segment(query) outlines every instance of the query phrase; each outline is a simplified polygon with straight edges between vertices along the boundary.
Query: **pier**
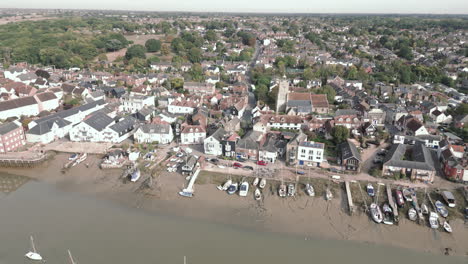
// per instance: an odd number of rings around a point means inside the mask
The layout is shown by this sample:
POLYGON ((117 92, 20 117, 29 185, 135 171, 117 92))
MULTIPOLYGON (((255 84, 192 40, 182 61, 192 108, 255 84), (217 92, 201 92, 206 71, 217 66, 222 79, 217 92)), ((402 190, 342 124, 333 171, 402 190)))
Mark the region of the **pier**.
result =
POLYGON ((180 192, 178 193, 182 196, 188 197, 192 197, 194 192, 194 191, 193 187, 198 176, 200 172, 200 168, 199 167, 191 177, 189 183, 186 188, 185 188, 180 192))
POLYGON ((346 192, 347 196, 349 211, 350 215, 353 215, 355 209, 352 198, 350 186, 349 181, 345 181, 346 192))

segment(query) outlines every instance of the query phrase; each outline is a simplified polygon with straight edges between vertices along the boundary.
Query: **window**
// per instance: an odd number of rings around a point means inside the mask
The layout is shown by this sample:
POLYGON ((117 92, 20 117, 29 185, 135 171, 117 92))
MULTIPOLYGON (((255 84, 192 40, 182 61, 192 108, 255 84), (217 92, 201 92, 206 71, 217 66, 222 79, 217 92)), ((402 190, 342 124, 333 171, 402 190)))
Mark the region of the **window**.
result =
POLYGON ((313 150, 309 150, 309 154, 312 155, 313 155, 313 150))
POLYGON ((309 160, 313 160, 313 156, 309 156, 308 158, 309 160))
POLYGON ((305 151, 307 150, 303 149, 302 148, 301 153, 305 153, 304 154, 307 152, 305 151))

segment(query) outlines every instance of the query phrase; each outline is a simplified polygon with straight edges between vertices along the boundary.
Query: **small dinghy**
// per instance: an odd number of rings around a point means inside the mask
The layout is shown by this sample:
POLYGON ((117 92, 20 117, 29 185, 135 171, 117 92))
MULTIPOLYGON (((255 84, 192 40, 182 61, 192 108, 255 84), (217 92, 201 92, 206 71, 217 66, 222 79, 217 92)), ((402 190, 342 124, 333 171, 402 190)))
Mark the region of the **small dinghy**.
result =
POLYGON ((286 195, 286 188, 287 188, 285 184, 282 184, 279 186, 278 193, 280 197, 285 197, 286 195))
POLYGON ((252 184, 255 188, 259 183, 259 179, 260 178, 256 177, 253 182, 252 184))
POLYGON ((260 189, 263 189, 266 185, 266 179, 262 178, 260 181, 259 186, 260 189))
POLYGON ((445 207, 443 203, 441 201, 437 200, 435 203, 436 208, 438 213, 443 217, 446 218, 448 215, 448 211, 445 207))
POLYGON ((412 221, 416 221, 417 219, 417 213, 416 208, 415 210, 412 206, 408 211, 408 218, 412 221))
POLYGON ((229 180, 224 183, 224 185, 220 186, 222 185, 218 186, 218 189, 223 191, 227 191, 228 188, 230 188, 228 187, 232 185, 232 180, 229 179, 229 180))
POLYGON ((382 223, 383 219, 383 215, 381 210, 379 206, 375 203, 372 203, 370 206, 370 211, 372 219, 377 223, 382 223))
POLYGON ((295 186, 293 183, 290 183, 288 186, 288 188, 287 195, 291 197, 295 196, 295 191, 296 193, 295 186))
POLYGON ((32 251, 29 251, 29 252, 25 254, 25 258, 26 257, 30 259, 35 261, 39 261, 43 260, 42 256, 36 251, 36 249, 32 235, 30 238, 31 248, 32 251))
POLYGON ((444 221, 443 226, 444 230, 449 233, 453 233, 451 232, 453 231, 451 226, 450 225, 447 221, 444 221))
POLYGON ((402 192, 404 197, 406 201, 411 202, 413 200, 412 197, 412 189, 406 188, 404 188, 402 192))
POLYGON ((397 189, 395 192, 395 196, 397 205, 401 208, 402 207, 404 206, 405 202, 403 195, 401 190, 397 189))
POLYGON ((429 214, 429 210, 427 205, 426 205, 424 202, 421 206, 422 213, 425 215, 428 215, 429 214))
POLYGON ((131 182, 135 182, 138 181, 139 177, 140 179, 141 174, 139 169, 134 170, 131 174, 130 177, 131 182))
POLYGON ((244 197, 246 197, 248 193, 249 187, 249 183, 246 181, 242 181, 242 182, 239 189, 239 196, 244 197))
POLYGON ((261 200, 262 196, 261 197, 261 192, 257 187, 254 193, 254 197, 256 201, 261 200))
POLYGON ((367 192, 370 197, 374 197, 375 195, 375 190, 371 183, 369 183, 366 188, 367 190, 367 192))
POLYGON ((333 197, 333 195, 330 189, 330 188, 327 187, 325 195, 326 200, 328 201, 332 199, 333 197))
POLYGON ((231 195, 237 192, 238 188, 238 183, 233 183, 228 187, 227 192, 230 196, 231 195))
POLYGON ((383 206, 383 223, 389 225, 393 225, 394 223, 394 216, 393 211, 389 205, 390 204, 385 203, 383 206))
POLYGON ((308 183, 308 185, 307 183, 305 189, 308 196, 313 197, 315 196, 315 192, 313 187, 312 185, 308 183))
POLYGON ((438 217, 437 213, 433 212, 430 212, 429 219, 429 223, 431 228, 435 229, 439 228, 438 217))

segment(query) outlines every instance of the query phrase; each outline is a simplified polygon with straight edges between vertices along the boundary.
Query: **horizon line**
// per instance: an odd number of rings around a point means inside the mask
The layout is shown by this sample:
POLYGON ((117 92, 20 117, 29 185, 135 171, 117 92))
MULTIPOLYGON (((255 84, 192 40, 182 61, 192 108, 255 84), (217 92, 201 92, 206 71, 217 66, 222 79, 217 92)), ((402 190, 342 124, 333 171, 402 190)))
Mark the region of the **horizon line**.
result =
POLYGON ((438 16, 468 16, 468 13, 423 13, 390 12, 386 13, 382 12, 306 12, 284 11, 263 11, 259 10, 245 11, 213 11, 181 10, 143 10, 133 9, 135 10, 127 9, 108 9, 98 8, 94 9, 80 8, 37 8, 7 7, 1 7, 0 10, 49 10, 82 11, 96 11, 119 12, 127 12, 150 13, 182 13, 205 14, 215 13, 216 14, 259 14, 266 15, 264 14, 277 15, 399 15, 408 16, 415 15, 438 16))

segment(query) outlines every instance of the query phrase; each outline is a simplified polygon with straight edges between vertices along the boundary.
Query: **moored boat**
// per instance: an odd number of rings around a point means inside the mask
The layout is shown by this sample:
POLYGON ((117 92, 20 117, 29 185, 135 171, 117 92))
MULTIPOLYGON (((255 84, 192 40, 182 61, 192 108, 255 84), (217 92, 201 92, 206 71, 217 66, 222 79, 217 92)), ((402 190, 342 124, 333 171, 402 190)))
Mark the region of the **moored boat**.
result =
POLYGON ((329 187, 327 187, 325 195, 326 200, 328 201, 332 199, 333 197, 333 195, 329 187))
POLYGON ((315 196, 315 192, 313 186, 311 184, 307 183, 305 188, 307 195, 311 197, 315 196))
POLYGON ((30 259, 35 261, 39 261, 43 260, 42 256, 38 253, 35 246, 34 241, 32 236, 30 236, 31 249, 32 250, 25 254, 25 258, 26 257, 30 259))
POLYGON ((249 187, 249 183, 246 181, 242 181, 242 182, 239 188, 239 196, 244 197, 246 197, 248 193, 249 187))
POLYGON ((262 196, 261 197, 261 192, 257 187, 254 193, 254 197, 256 201, 261 200, 262 196))
POLYGON ((417 212, 415 208, 411 207, 408 211, 408 218, 412 221, 416 221, 417 219, 417 212))
POLYGON ((135 169, 130 175, 130 178, 131 182, 135 182, 138 181, 139 177, 140 179, 141 174, 139 169, 135 169))
POLYGON ((393 211, 389 205, 390 204, 385 203, 383 206, 383 223, 389 225, 393 225, 394 223, 394 216, 393 211))
POLYGON ((435 229, 439 228, 438 217, 437 213, 433 212, 430 212, 429 219, 429 223, 431 228, 435 229))
POLYGON ((372 203, 370 206, 370 211, 372 219, 377 223, 382 223, 383 219, 383 217, 382 212, 380 208, 376 203, 372 203))
POLYGON ((232 185, 232 180, 230 179, 224 183, 221 187, 220 189, 219 187, 217 188, 223 191, 226 191, 229 187, 230 186, 232 185))
POLYGON ((451 232, 453 231, 451 226, 450 225, 447 221, 444 221, 443 226, 444 230, 449 233, 453 233, 451 232))
POLYGON ((259 183, 259 179, 260 178, 256 177, 253 182, 252 185, 256 187, 259 183))
POLYGON ((443 217, 446 218, 448 215, 448 211, 445 207, 443 203, 441 201, 437 200, 435 203, 436 208, 438 213, 443 217))
POLYGON ((368 183, 366 188, 367 192, 370 197, 374 197, 375 195, 375 190, 371 183, 368 183))
POLYGON ((263 178, 260 180, 259 187, 261 189, 263 189, 266 185, 266 180, 267 179, 263 178))
POLYGON ((427 205, 426 205, 424 202, 421 206, 422 213, 426 215, 429 214, 429 210, 427 205))
POLYGON ((233 183, 228 187, 227 192, 230 196, 231 195, 237 192, 238 187, 238 183, 235 182, 233 183))
POLYGON ((292 183, 288 184, 288 186, 287 195, 291 197, 294 196, 295 196, 295 191, 296 193, 295 186, 293 183, 292 183))
POLYGON ((396 191, 395 189, 395 198, 396 202, 399 207, 403 207, 405 203, 405 201, 401 190, 397 189, 396 191))
POLYGON ((404 188, 402 192, 404 197, 406 201, 411 202, 413 200, 412 197, 412 189, 408 188, 404 188))
POLYGON ((282 184, 279 186, 278 193, 280 197, 285 197, 286 195, 286 188, 287 188, 285 184, 282 184))

